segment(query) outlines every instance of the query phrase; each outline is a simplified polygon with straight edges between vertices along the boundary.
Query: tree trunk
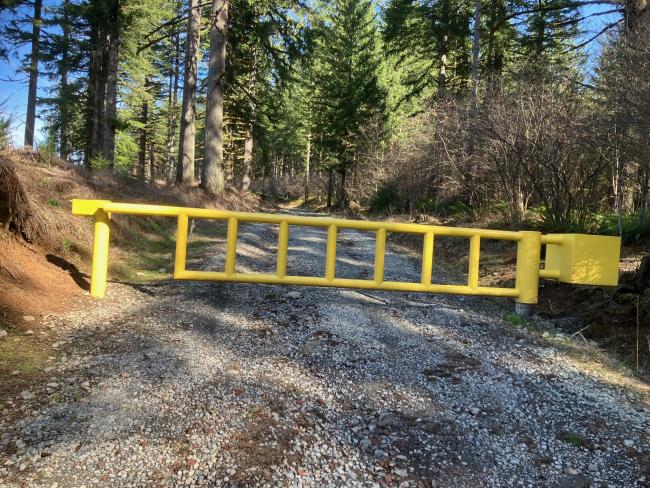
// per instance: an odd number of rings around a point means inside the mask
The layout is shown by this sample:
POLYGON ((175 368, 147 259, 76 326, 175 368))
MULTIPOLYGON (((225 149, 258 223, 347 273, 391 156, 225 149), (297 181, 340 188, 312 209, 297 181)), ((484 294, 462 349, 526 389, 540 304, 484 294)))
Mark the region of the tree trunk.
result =
POLYGON ((250 189, 251 185, 252 162, 253 154, 253 130, 252 126, 247 127, 246 135, 244 145, 243 171, 242 182, 242 191, 247 193, 250 189))
POLYGON ((333 193, 334 179, 334 173, 333 168, 330 167, 328 170, 328 181, 327 202, 327 209, 329 210, 332 206, 333 193))
POLYGON ((235 174, 236 157, 235 144, 235 135, 233 132, 234 127, 229 131, 227 132, 227 136, 228 143, 226 151, 223 152, 228 155, 224 159, 224 168, 225 182, 230 186, 234 186, 235 174))
POLYGON ((440 65, 438 79, 438 98, 444 98, 446 94, 446 79, 447 57, 447 35, 443 35, 441 43, 441 50, 440 65))
POLYGON ((105 114, 105 96, 106 86, 105 77, 106 73, 105 68, 105 58, 102 46, 104 45, 105 33, 101 26, 94 25, 93 30, 95 31, 93 44, 94 48, 91 54, 89 79, 90 78, 92 87, 91 94, 92 109, 90 112, 90 129, 91 131, 88 165, 94 157, 102 156, 103 141, 101 128, 105 114))
POLYGON ((638 171, 639 175, 639 184, 640 188, 639 197, 639 202, 638 206, 639 212, 638 221, 641 227, 645 226, 648 204, 648 195, 650 184, 650 180, 648 168, 640 166, 638 171))
POLYGON ((170 73, 169 78, 168 109, 168 125, 166 146, 167 152, 164 172, 164 176, 168 184, 174 181, 175 157, 174 151, 175 143, 175 138, 177 122, 177 99, 180 62, 180 39, 177 32, 174 37, 175 50, 174 59, 174 66, 170 73))
POLYGON ((472 67, 471 71, 472 75, 472 81, 471 104, 472 114, 475 118, 478 106, 478 95, 479 73, 480 51, 480 38, 481 16, 481 11, 482 5, 481 0, 475 0, 474 23, 474 27, 472 47, 472 67))
POLYGON ((107 38, 108 44, 106 87, 105 116, 103 120, 103 156, 108 160, 110 169, 113 169, 114 165, 115 140, 117 116, 117 88, 118 80, 117 76, 119 56, 119 25, 120 7, 119 0, 112 0, 110 11, 110 31, 107 38))
POLYGON ((535 52, 539 57, 544 53, 545 47, 546 23, 546 15, 543 10, 544 3, 540 0, 537 0, 537 7, 539 11, 540 20, 538 21, 537 34, 534 40, 535 46, 535 52))
POLYGON ((622 216, 623 212, 622 177, 622 167, 620 159, 619 141, 618 136, 615 149, 615 168, 614 187, 615 205, 617 213, 617 221, 619 236, 623 237, 623 229, 622 216))
POLYGON ((248 88, 249 100, 248 102, 250 113, 249 112, 250 121, 247 127, 245 138, 242 183, 242 191, 246 192, 249 191, 252 183, 252 171, 253 149, 254 138, 253 138, 255 115, 255 102, 256 90, 257 68, 257 57, 258 59, 257 46, 253 50, 253 63, 251 69, 248 74, 248 88))
POLYGON ((149 167, 148 165, 149 171, 148 180, 151 186, 155 184, 156 175, 155 154, 155 149, 154 142, 151 138, 149 141, 149 167))
POLYGON ((514 193, 516 222, 521 222, 524 220, 526 212, 526 200, 524 195, 523 184, 521 175, 517 175, 514 189, 514 193))
POLYGON ((624 8, 624 19, 625 33, 633 32, 639 29, 646 29, 646 35, 650 35, 650 6, 647 0, 623 0, 624 8))
POLYGON ((197 70, 200 47, 200 31, 201 11, 197 4, 197 0, 189 0, 190 13, 188 17, 187 35, 185 45, 185 68, 184 72, 182 110, 180 128, 179 153, 176 182, 192 186, 195 182, 195 145, 196 131, 195 124, 196 114, 195 97, 197 77, 197 70))
POLYGON ((307 142, 306 155, 305 173, 304 186, 304 204, 307 204, 309 197, 310 170, 311 154, 311 134, 308 134, 307 142))
POLYGON ((90 146, 88 152, 89 160, 98 157, 108 162, 110 169, 114 164, 115 135, 117 112, 117 77, 119 46, 119 0, 112 0, 107 11, 99 5, 94 5, 95 12, 91 28, 91 39, 92 51, 89 69, 89 77, 92 88, 91 93, 92 107, 89 124, 91 129, 90 146))
POLYGON ((24 139, 24 145, 33 147, 34 143, 34 139, 36 112, 38 74, 38 65, 40 54, 40 34, 41 20, 42 0, 34 0, 34 10, 32 26, 31 49, 29 75, 29 79, 28 98, 24 139))
POLYGON ((141 181, 146 181, 147 166, 146 161, 147 139, 148 108, 148 102, 146 98, 142 106, 141 121, 142 127, 140 130, 139 151, 138 166, 138 176, 141 181))
POLYGON ((481 0, 475 0, 475 4, 472 49, 471 78, 472 84, 470 98, 471 102, 470 123, 467 142, 467 152, 468 156, 466 169, 463 173, 463 179, 464 187, 463 191, 465 199, 470 206, 474 204, 474 189, 473 180, 475 157, 476 120, 478 113, 478 89, 479 79, 480 45, 481 9, 482 7, 481 0))
POLYGON ((442 9, 440 21, 444 30, 442 34, 438 40, 438 44, 440 56, 440 64, 438 76, 438 98, 441 99, 446 96, 447 66, 448 40, 447 30, 450 18, 450 0, 442 0, 442 9))
POLYGON ((60 136, 59 155, 62 160, 67 160, 69 153, 69 104, 68 71, 70 62, 69 58, 70 36, 69 7, 69 0, 64 0, 63 5, 63 19, 62 23, 63 41, 63 46, 61 57, 61 82, 59 107, 60 115, 60 136))
POLYGON ((343 209, 347 207, 348 201, 347 195, 346 186, 347 166, 343 166, 340 172, 340 192, 338 196, 338 207, 343 209))
POLYGON ((209 66, 207 84, 205 134, 205 153, 201 186, 207 191, 216 195, 221 194, 225 189, 224 174, 223 147, 223 79, 225 71, 229 0, 213 0, 211 19, 210 44, 209 66))

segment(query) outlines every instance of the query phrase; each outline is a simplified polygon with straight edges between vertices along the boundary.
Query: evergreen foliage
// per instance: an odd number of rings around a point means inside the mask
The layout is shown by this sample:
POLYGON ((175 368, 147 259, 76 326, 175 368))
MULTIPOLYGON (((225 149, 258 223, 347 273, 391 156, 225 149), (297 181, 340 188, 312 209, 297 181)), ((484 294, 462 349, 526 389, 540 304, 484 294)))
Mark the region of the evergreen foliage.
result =
MULTIPOLYGON (((400 200, 407 209, 455 193, 465 206, 479 201, 477 186, 490 184, 506 153, 519 151, 529 133, 522 118, 535 106, 541 127, 552 117, 538 99, 548 95, 557 106, 572 108, 585 126, 593 127, 592 109, 600 104, 614 131, 598 128, 611 147, 636 146, 645 136, 645 108, 628 113, 619 100, 644 99, 635 84, 625 91, 618 89, 629 73, 610 57, 633 59, 640 67, 646 61, 618 48, 647 16, 633 4, 593 13, 583 8, 599 2, 544 0, 215 0, 205 3, 182 0, 62 0, 44 3, 40 18, 36 18, 41 0, 4 0, 0 10, 7 19, 0 31, 0 59, 18 61, 17 78, 31 79, 30 102, 43 123, 44 144, 72 163, 121 171, 149 181, 171 184, 195 184, 213 157, 212 144, 206 161, 205 119, 216 106, 224 113, 219 123, 221 172, 227 185, 247 191, 255 182, 315 176, 329 178, 329 200, 336 191, 339 203, 385 201, 382 188, 390 188, 390 208, 400 200), (189 90, 197 110, 191 122, 195 138, 187 176, 182 176, 179 153, 185 142, 182 113, 185 70, 192 66, 186 52, 191 4, 200 22, 195 91, 189 90), (584 43, 596 38, 584 32, 590 17, 620 15, 626 26, 602 55, 599 76, 591 77, 582 68, 585 63, 584 43), (207 103, 210 50, 210 11, 218 5, 227 5, 225 68, 220 82, 220 96, 207 103), (412 156, 426 145, 437 157, 417 174, 394 174, 386 155, 412 156), (502 117, 501 128, 515 122, 516 141, 489 164, 483 160, 502 134, 489 124, 502 117), (431 189, 445 181, 445 192, 419 191, 405 197, 417 182, 431 189)), ((524 203, 527 189, 518 184, 524 163, 508 167, 510 179, 501 176, 500 197, 517 207, 512 213, 521 219, 524 203)), ((613 171, 617 184, 627 185, 621 167, 634 167, 642 190, 648 186, 643 151, 638 150, 613 171)), ((584 150, 576 167, 595 168, 612 153, 603 149, 598 157, 584 150)), ((534 155, 549 168, 558 168, 558 154, 534 155)), ((634 201, 633 207, 647 205, 646 198, 623 198, 620 187, 612 201, 634 201)), ((593 186, 605 192, 607 176, 593 186)), ((6 144, 7 118, 3 116, 2 128, 6 144)), ((602 32, 616 25, 611 21, 602 32)))

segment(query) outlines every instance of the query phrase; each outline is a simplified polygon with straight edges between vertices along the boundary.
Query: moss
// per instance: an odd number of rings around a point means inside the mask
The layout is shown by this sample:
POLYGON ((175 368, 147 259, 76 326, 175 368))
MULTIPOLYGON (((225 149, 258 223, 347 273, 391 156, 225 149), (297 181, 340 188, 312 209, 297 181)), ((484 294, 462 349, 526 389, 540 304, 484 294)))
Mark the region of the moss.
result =
POLYGON ((37 381, 43 374, 43 370, 48 364, 48 357, 53 355, 51 349, 35 343, 39 340, 32 336, 19 336, 10 334, 7 338, 0 340, 0 396, 7 396, 29 387, 37 381), (18 375, 13 375, 12 371, 18 371, 18 375))
POLYGON ((527 321, 518 315, 517 315, 513 313, 509 313, 505 315, 505 320, 509 323, 514 326, 521 327, 526 325, 527 321))
POLYGON ((578 434, 572 433, 567 431, 563 431, 558 434, 558 439, 568 443, 578 448, 589 447, 590 445, 589 441, 583 437, 578 434))

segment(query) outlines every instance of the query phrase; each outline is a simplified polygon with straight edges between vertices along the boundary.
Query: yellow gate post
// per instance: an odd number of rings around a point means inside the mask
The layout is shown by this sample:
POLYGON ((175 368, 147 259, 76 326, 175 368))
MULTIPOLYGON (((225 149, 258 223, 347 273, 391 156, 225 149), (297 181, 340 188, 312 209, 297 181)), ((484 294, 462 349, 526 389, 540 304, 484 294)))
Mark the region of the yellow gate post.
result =
POLYGON ((110 230, 109 223, 110 217, 108 213, 99 208, 95 214, 93 251, 92 264, 91 286, 90 291, 91 296, 99 298, 104 298, 107 285, 108 261, 108 257, 110 230))
POLYGON ((516 276, 515 288, 519 290, 519 294, 516 298, 516 314, 524 317, 532 315, 533 305, 537 303, 539 282, 541 254, 541 233, 534 231, 522 231, 520 240, 517 247, 516 276))
POLYGON ((97 298, 104 298, 107 286, 108 262, 110 231, 109 223, 110 219, 110 211, 104 207, 112 202, 105 200, 82 200, 74 199, 72 202, 72 214, 77 215, 93 216, 94 220, 94 235, 91 278, 90 295, 97 298))

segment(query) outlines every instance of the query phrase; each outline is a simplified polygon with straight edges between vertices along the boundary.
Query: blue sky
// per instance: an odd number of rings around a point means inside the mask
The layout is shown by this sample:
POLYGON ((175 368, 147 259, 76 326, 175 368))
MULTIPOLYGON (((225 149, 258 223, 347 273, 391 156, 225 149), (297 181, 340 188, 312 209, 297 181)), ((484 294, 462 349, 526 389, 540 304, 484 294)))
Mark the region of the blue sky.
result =
MULTIPOLYGON (((27 99, 27 82, 6 81, 7 78, 17 78, 16 71, 18 67, 18 62, 11 59, 9 63, 4 62, 0 62, 0 102, 4 102, 2 107, 2 111, 11 116, 13 139, 13 143, 17 145, 22 145, 22 137, 24 130, 25 115, 27 99)), ((42 124, 37 119, 37 130, 42 124)), ((24 75, 19 77, 23 79, 24 75)))
MULTIPOLYGON (((16 73, 20 67, 22 57, 29 52, 29 46, 23 46, 7 60, 0 60, 0 100, 2 112, 11 116, 13 139, 14 145, 22 145, 24 132, 25 116, 27 101, 27 78, 23 73, 16 73)), ((0 29, 4 29, 6 25, 10 22, 15 15, 7 11, 0 11, 0 29)), ((37 132, 42 126, 42 122, 37 118, 37 132)), ((18 15, 23 13, 19 10, 18 15)))
MULTIPOLYGON (((29 46, 24 46, 18 50, 17 56, 13 54, 8 61, 0 60, 0 102, 5 102, 2 111, 11 115, 13 143, 18 146, 22 145, 23 139, 26 106, 27 102, 27 79, 25 75, 17 73, 20 63, 20 58, 29 52, 29 46)), ((585 31, 583 36, 585 40, 592 36, 600 30, 607 24, 616 20, 616 15, 597 16, 583 23, 585 31)), ((602 12, 612 9, 613 5, 591 5, 583 8, 584 15, 602 12)), ((587 51, 590 57, 590 64, 592 67, 600 49, 599 44, 596 40, 588 47, 587 51)), ((0 30, 13 18, 14 14, 5 11, 0 13, 0 30)), ((36 128, 38 142, 43 139, 41 132, 43 121, 37 117, 36 128)), ((43 94, 48 81, 42 76, 39 80, 39 94, 43 94)), ((54 5, 58 2, 51 0, 44 0, 44 13, 48 6, 54 5)))

